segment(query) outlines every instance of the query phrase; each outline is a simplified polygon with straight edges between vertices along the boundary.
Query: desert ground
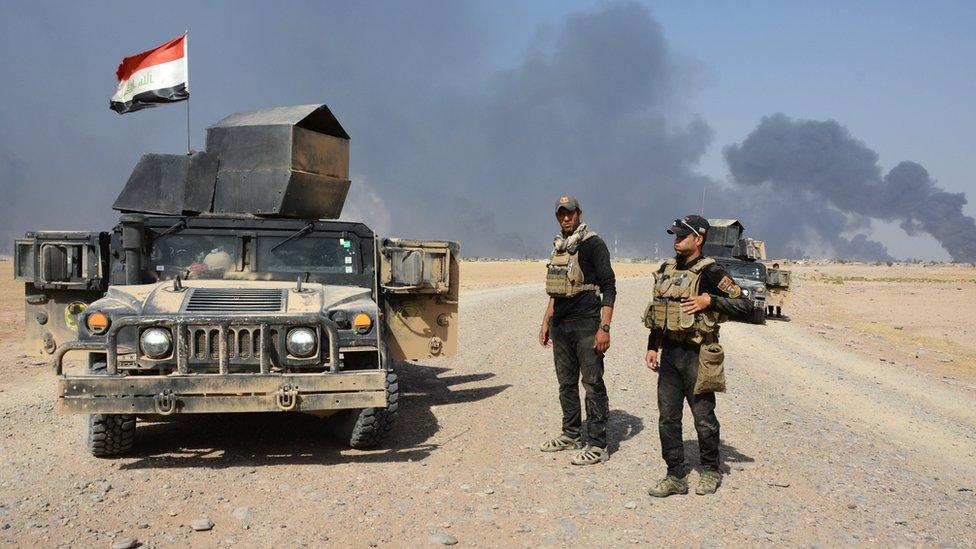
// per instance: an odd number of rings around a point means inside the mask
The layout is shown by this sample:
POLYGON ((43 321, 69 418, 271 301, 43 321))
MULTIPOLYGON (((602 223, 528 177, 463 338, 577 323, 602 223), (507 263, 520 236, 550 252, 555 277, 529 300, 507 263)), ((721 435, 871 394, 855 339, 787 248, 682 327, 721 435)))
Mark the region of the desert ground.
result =
MULTIPOLYGON (((611 347, 606 359, 612 457, 606 464, 582 468, 569 465, 569 453, 543 454, 536 449, 545 437, 558 434, 559 412, 551 354, 535 341, 545 302, 542 262, 462 262, 460 352, 454 357, 405 366, 401 373, 402 399, 397 429, 383 447, 369 451, 347 450, 329 436, 323 419, 291 414, 199 416, 139 424, 136 453, 117 460, 94 459, 84 450, 82 420, 53 413, 53 377, 45 361, 21 354, 22 288, 11 280, 9 261, 0 264, 0 544, 31 546, 107 547, 128 537, 146 546, 405 547, 455 540, 462 546, 780 545, 976 546, 976 268, 970 265, 787 264, 794 273, 794 299, 785 320, 771 320, 764 326, 728 323, 723 328, 729 391, 718 396, 725 478, 717 495, 650 498, 646 489, 664 473, 656 426, 655 375, 641 364, 647 334, 640 321, 654 263, 620 263, 611 347), (204 517, 215 523, 210 531, 194 532, 189 523, 204 517)), ((697 442, 686 410, 685 443, 688 462, 697 466, 697 442)))

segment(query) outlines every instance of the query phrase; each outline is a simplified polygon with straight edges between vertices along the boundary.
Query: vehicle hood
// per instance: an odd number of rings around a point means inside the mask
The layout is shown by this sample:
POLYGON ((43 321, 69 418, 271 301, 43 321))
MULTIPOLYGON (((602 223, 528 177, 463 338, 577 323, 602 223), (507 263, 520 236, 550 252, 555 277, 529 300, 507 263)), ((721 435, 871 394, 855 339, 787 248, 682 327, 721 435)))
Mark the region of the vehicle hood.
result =
MULTIPOLYGON (((235 290, 279 290, 282 294, 281 307, 275 310, 263 311, 256 314, 300 314, 319 313, 335 307, 355 302, 367 301, 372 302, 372 292, 370 288, 351 286, 327 285, 316 283, 304 283, 299 293, 295 282, 271 281, 186 280, 182 282, 183 290, 175 290, 173 280, 151 284, 137 285, 119 285, 110 287, 106 295, 91 307, 101 309, 109 309, 121 312, 125 311, 131 314, 162 315, 178 313, 196 314, 185 310, 196 290, 214 290, 232 295, 235 290)), ((223 311, 217 312, 198 311, 204 314, 218 315, 248 314, 223 311)))

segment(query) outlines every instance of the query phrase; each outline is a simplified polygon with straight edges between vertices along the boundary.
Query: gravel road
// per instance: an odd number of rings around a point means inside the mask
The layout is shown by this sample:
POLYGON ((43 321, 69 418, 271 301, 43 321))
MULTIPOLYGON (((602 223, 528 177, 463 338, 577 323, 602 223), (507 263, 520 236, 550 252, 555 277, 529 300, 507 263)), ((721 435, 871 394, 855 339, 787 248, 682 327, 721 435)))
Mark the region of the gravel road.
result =
MULTIPOLYGON (((0 543, 33 546, 111 546, 132 537, 146 546, 412 546, 459 541, 459 546, 636 545, 668 543, 722 545, 925 545, 974 546, 976 538, 976 387, 857 354, 798 323, 770 321, 765 327, 730 323, 723 328, 730 392, 718 397, 725 481, 717 495, 651 499, 645 491, 664 471, 656 429, 655 376, 641 365, 647 330, 638 321, 646 299, 647 279, 621 280, 606 378, 610 396, 611 461, 583 469, 569 464, 569 453, 544 454, 535 449, 545 436, 558 434, 559 415, 551 353, 534 342, 545 299, 539 284, 463 292, 460 354, 456 358, 406 366, 401 375, 404 392, 398 429, 382 450, 347 451, 331 439, 321 419, 280 414, 201 416, 139 424, 137 454, 120 460, 93 459, 83 449, 81 419, 52 413, 53 381, 46 367, 22 358, 3 359, 0 371, 0 543), (194 531, 202 518, 213 522, 211 529, 194 531)), ((684 433, 689 461, 697 466, 697 445, 687 410, 684 433)), ((0 348, 6 357, 18 357, 19 342, 3 341, 0 348)))

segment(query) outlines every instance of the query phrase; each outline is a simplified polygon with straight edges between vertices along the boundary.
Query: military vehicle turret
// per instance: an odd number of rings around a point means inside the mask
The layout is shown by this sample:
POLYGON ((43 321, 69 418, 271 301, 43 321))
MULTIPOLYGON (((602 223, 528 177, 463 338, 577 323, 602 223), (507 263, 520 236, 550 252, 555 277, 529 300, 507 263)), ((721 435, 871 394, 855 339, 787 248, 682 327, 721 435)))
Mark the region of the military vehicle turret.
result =
POLYGON ((453 355, 457 344, 459 243, 379 237, 364 223, 337 221, 349 189, 349 136, 325 104, 255 110, 234 114, 207 128, 206 150, 188 155, 143 155, 112 207, 121 213, 117 226, 106 232, 31 232, 15 243, 15 277, 26 285, 26 343, 30 352, 51 358, 57 378, 57 411, 87 415, 87 449, 96 456, 122 455, 133 449, 138 416, 224 412, 305 412, 342 416, 333 423, 352 447, 375 446, 391 429, 400 398, 396 366, 407 360, 453 355), (79 371, 64 359, 71 352, 88 353, 87 366, 79 371))

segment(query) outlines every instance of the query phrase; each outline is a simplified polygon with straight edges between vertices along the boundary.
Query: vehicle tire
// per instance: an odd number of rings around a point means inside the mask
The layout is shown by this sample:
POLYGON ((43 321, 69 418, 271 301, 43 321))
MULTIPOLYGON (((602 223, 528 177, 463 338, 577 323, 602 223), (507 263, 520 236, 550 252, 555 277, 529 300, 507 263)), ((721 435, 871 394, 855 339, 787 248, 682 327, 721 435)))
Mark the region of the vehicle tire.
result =
MULTIPOLYGON (((129 453, 134 446, 136 425, 136 416, 131 414, 89 414, 87 418, 86 435, 86 442, 89 452, 96 457, 113 457, 129 453)), ((89 372, 93 375, 104 375, 106 371, 106 363, 96 360, 89 363, 89 372)))
POLYGON ((359 449, 373 447, 382 442, 392 429, 398 410, 399 390, 397 370, 392 365, 386 375, 387 406, 383 408, 367 408, 359 410, 351 410, 334 419, 337 424, 337 433, 348 446, 359 449))
POLYGON ((762 307, 754 308, 754 312, 752 321, 754 324, 763 325, 766 323, 766 310, 762 307))

